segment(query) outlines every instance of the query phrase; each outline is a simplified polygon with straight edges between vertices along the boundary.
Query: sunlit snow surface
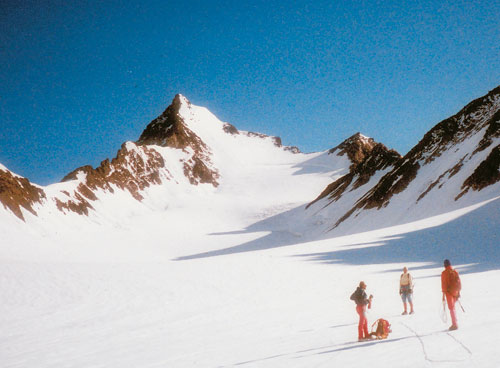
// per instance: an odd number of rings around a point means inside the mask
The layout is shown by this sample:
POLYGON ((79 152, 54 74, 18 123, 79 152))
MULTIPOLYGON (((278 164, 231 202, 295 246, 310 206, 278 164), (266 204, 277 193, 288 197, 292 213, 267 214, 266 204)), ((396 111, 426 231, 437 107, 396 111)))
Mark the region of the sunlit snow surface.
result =
MULTIPOLYGON (((73 214, 42 213, 39 219, 27 215, 27 225, 0 209, 0 367, 288 367, 500 367, 500 351, 494 346, 500 326, 500 295, 495 287, 499 282, 500 201, 490 194, 490 201, 469 201, 470 207, 443 209, 439 215, 384 228, 380 218, 368 233, 361 226, 369 217, 355 219, 330 233, 328 219, 303 208, 334 179, 347 172, 349 161, 325 153, 295 155, 274 147, 271 140, 223 134, 217 119, 204 109, 192 107, 190 125, 214 152, 213 163, 220 171, 222 180, 218 189, 208 185, 192 186, 180 180, 147 190, 142 204, 119 190, 113 196, 103 192, 88 219, 73 214), (381 317, 390 320, 393 332, 387 341, 357 343, 357 314, 349 296, 362 279, 374 297, 374 306, 368 315, 369 324, 381 317), (462 274, 462 303, 465 313, 458 306, 459 330, 449 333, 442 319, 440 276, 443 258, 449 258, 462 274), (398 293, 399 276, 404 265, 408 267, 415 280, 415 316, 401 316, 402 306, 398 293)), ((166 148, 157 148, 174 163, 180 154, 166 148)), ((384 216, 405 213, 397 204, 384 210, 384 216)), ((61 183, 44 189, 56 192, 61 183)))

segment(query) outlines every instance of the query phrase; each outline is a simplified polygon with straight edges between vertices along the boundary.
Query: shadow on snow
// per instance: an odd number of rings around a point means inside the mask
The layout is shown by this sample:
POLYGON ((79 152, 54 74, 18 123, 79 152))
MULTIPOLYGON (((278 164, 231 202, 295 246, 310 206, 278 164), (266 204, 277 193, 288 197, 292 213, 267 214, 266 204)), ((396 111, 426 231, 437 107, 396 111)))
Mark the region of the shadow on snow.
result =
POLYGON ((336 353, 336 352, 357 349, 362 349, 378 344, 392 343, 409 339, 416 338, 416 336, 408 336, 404 337, 382 340, 376 340, 361 342, 356 341, 331 345, 329 346, 324 346, 293 352, 278 354, 262 358, 236 363, 235 366, 247 365, 283 357, 292 357, 296 354, 295 359, 299 359, 305 357, 313 355, 320 355, 336 353))
MULTIPOLYGON (((440 265, 443 259, 449 258, 454 265, 463 264, 469 265, 461 272, 479 272, 500 269, 500 200, 495 200, 456 219, 442 225, 412 232, 384 238, 371 243, 345 245, 336 250, 329 252, 307 253, 295 255, 311 261, 332 264, 348 264, 357 265, 419 262, 431 264, 421 268, 428 268, 440 265), (354 245, 367 245, 361 248, 353 248, 354 245)), ((176 258, 176 260, 185 260, 217 256, 289 246, 316 240, 319 236, 297 234, 284 229, 298 216, 304 216, 304 206, 297 208, 256 223, 244 230, 235 232, 211 235, 244 234, 259 232, 270 232, 266 236, 228 248, 176 258)))

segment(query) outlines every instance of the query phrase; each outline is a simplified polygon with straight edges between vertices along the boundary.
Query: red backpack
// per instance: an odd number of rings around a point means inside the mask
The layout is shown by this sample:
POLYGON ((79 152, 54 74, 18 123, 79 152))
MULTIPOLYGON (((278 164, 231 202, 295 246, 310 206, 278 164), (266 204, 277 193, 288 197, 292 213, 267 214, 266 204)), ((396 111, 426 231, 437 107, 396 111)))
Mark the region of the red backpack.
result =
POLYGON ((375 337, 378 339, 386 339, 390 332, 392 332, 390 323, 387 320, 380 318, 373 323, 372 327, 372 331, 369 335, 375 337), (374 329, 375 325, 377 326, 375 330, 374 329))
POLYGON ((448 288, 448 292, 455 297, 460 295, 461 287, 461 281, 458 273, 455 269, 451 269, 449 270, 448 281, 449 281, 448 288))

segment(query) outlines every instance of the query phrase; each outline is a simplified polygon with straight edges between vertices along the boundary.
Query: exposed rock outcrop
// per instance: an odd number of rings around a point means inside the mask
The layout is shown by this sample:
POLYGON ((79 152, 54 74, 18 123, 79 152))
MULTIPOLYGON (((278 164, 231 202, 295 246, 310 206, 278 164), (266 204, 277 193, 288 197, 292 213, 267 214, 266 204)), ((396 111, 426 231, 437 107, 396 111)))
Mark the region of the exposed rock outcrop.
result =
POLYGON ((90 166, 84 166, 75 170, 62 179, 63 182, 73 180, 80 180, 81 182, 76 188, 74 196, 65 201, 56 198, 57 207, 61 210, 70 210, 82 214, 88 215, 88 210, 93 208, 90 202, 97 200, 96 191, 101 190, 113 193, 114 187, 128 191, 136 200, 142 200, 141 191, 148 187, 162 182, 161 177, 163 176, 167 178, 169 174, 163 158, 157 151, 146 146, 139 147, 131 142, 127 142, 122 145, 115 158, 111 162, 107 159, 101 162, 100 166, 94 169, 90 166))
POLYGON ((370 154, 377 143, 371 138, 364 136, 359 132, 344 141, 340 144, 329 151, 329 154, 337 153, 338 155, 342 155, 346 154, 352 163, 351 167, 353 168, 359 164, 370 154))
POLYGON ((485 160, 480 163, 480 164, 475 170, 472 175, 467 178, 463 186, 464 192, 461 193, 460 196, 464 194, 469 188, 478 191, 488 186, 496 183, 500 181, 500 144, 492 150, 485 160))
POLYGON ((0 168, 0 201, 4 206, 6 208, 13 212, 17 217, 24 221, 25 219, 22 212, 22 208, 36 215, 36 211, 32 207, 37 203, 41 203, 46 197, 45 191, 31 184, 28 179, 12 174, 10 171, 0 168))

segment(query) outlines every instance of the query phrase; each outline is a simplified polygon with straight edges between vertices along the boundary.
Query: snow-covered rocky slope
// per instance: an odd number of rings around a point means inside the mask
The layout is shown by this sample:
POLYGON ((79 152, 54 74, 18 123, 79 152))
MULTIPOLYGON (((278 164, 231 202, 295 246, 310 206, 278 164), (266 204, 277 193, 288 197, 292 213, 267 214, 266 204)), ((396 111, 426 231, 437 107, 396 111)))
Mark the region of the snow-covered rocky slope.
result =
POLYGON ((320 196, 311 205, 309 210, 326 219, 330 230, 339 227, 343 233, 374 229, 413 221, 437 215, 476 204, 500 195, 500 86, 486 95, 473 101, 455 115, 441 122, 434 127, 403 157, 398 159, 394 156, 378 159, 379 155, 367 156, 364 162, 354 167, 349 174, 330 184, 320 196), (383 176, 367 175, 365 166, 369 166, 372 161, 380 162, 383 176))
POLYGON ((123 144, 114 159, 103 161, 99 167, 83 166, 68 174, 62 181, 44 188, 34 185, 12 173, 4 167, 0 167, 1 180, 9 185, 2 186, 0 199, 3 204, 2 209, 11 212, 22 220, 35 221, 37 216, 44 221, 52 217, 74 213, 97 219, 114 217, 118 213, 146 206, 152 209, 163 209, 175 202, 178 196, 205 196, 209 194, 225 194, 229 191, 242 198, 259 192, 264 203, 267 197, 287 197, 289 201, 302 201, 310 198, 303 196, 307 189, 317 190, 318 184, 312 177, 334 178, 339 177, 350 164, 348 158, 323 154, 301 154, 296 147, 282 147, 279 137, 270 137, 256 133, 239 131, 229 124, 220 121, 206 109, 192 105, 186 98, 178 94, 163 114, 149 124, 137 142, 130 141, 123 144), (290 178, 276 185, 273 181, 273 172, 279 172, 280 167, 287 167, 290 178), (304 187, 298 191, 286 191, 297 186, 304 187), (272 176, 267 180, 261 177, 268 174, 272 176), (118 206, 126 198, 127 203, 118 206), (271 185, 261 186, 266 181, 271 185))
MULTIPOLYGON (((352 161, 346 153, 331 154, 327 152, 308 154, 300 153, 296 147, 283 147, 279 138, 238 130, 234 126, 220 121, 206 109, 192 104, 183 96, 177 95, 170 106, 156 119, 149 124, 136 142, 125 142, 113 160, 104 160, 99 167, 83 166, 68 174, 61 182, 44 187, 38 186, 12 173, 6 167, 0 167, 0 180, 9 184, 0 187, 0 216, 6 233, 22 238, 27 233, 43 237, 59 237, 68 244, 81 243, 85 246, 100 243, 111 233, 123 243, 137 244, 161 228, 169 235, 179 228, 192 233, 193 225, 209 234, 236 222, 235 231, 245 227, 249 217, 257 221, 290 209, 303 206, 329 182, 347 173, 352 161), (74 233, 86 233, 85 237, 75 237, 74 233)), ((190 249, 189 240, 181 244, 165 244, 170 250, 179 247, 190 249)), ((218 248, 205 241, 205 250, 218 248)), ((110 247, 117 242, 109 239, 110 247)))

